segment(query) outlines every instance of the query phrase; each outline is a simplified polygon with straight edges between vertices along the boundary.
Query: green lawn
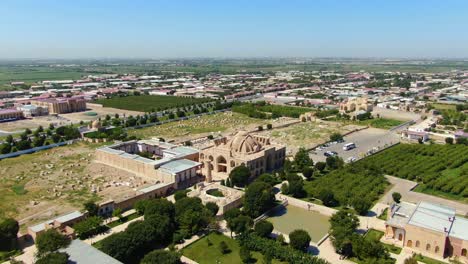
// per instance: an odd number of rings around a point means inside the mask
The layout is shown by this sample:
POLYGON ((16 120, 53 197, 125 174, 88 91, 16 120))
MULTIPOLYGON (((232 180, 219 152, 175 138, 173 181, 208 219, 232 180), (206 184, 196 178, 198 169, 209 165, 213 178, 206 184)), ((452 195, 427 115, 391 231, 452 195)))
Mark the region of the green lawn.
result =
POLYGON ((379 215, 378 218, 379 219, 383 220, 387 220, 388 208, 387 208, 382 212, 383 213, 379 215))
MULTIPOLYGON (((221 264, 242 263, 239 254, 240 247, 237 241, 221 234, 211 233, 183 249, 182 254, 187 257, 201 264, 221 264), (224 241, 228 246, 231 252, 227 254, 222 254, 219 249, 219 245, 221 241, 224 241), (208 244, 208 238, 211 243, 211 245, 208 244)), ((263 263, 263 255, 258 252, 252 252, 252 256, 256 263, 263 263)), ((272 263, 276 264, 285 263, 273 259, 272 263)))
POLYGON ((95 101, 95 103, 101 104, 105 107, 109 107, 128 110, 147 112, 170 108, 181 107, 191 105, 199 104, 207 102, 212 101, 211 99, 203 98, 195 98, 172 96, 141 95, 139 96, 135 96, 115 97, 108 99, 100 99, 95 101))
POLYGON ((434 259, 424 256, 420 254, 417 254, 416 256, 416 260, 427 264, 444 264, 446 263, 435 259, 434 259))
MULTIPOLYGON (((385 233, 374 229, 370 229, 366 235, 365 234, 365 239, 374 240, 380 241, 384 234, 385 233)), ((399 247, 392 245, 384 243, 382 243, 383 246, 389 250, 389 252, 396 254, 400 254, 400 253, 402 249, 399 247)))
POLYGON ((114 221, 106 225, 110 228, 112 228, 127 222, 132 220, 140 216, 138 213, 134 213, 124 217, 123 217, 121 221, 119 220, 114 221))
POLYGON ((404 123, 403 121, 391 119, 381 118, 373 118, 375 119, 371 119, 360 121, 357 123, 364 125, 368 125, 375 128, 388 129, 395 127, 404 123))

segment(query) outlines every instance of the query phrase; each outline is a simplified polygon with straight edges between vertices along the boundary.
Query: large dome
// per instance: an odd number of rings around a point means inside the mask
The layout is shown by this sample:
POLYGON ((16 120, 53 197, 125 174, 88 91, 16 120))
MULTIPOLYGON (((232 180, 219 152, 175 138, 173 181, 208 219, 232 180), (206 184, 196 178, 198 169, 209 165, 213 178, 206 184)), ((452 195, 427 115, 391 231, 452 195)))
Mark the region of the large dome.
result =
POLYGON ((261 146, 259 142, 246 132, 242 131, 243 132, 239 132, 230 140, 229 144, 231 151, 232 151, 236 153, 244 153, 248 154, 258 152, 261 148, 261 146))

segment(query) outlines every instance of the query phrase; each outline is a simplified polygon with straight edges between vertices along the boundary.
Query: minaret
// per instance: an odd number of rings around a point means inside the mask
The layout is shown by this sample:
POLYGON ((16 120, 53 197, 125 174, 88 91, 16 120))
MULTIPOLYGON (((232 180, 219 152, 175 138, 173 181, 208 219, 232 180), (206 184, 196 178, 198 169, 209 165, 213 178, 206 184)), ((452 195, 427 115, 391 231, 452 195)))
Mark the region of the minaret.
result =
POLYGON ((209 183, 212 182, 211 167, 211 161, 204 161, 204 163, 206 170, 206 177, 205 181, 209 183))

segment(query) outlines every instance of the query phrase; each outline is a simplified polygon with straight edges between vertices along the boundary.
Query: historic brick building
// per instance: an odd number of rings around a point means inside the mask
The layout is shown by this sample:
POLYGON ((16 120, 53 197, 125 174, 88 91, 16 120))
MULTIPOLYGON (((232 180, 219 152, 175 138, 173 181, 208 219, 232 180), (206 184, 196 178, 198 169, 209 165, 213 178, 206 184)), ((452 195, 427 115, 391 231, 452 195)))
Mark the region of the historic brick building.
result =
POLYGON ((468 261, 467 255, 468 243, 468 219, 456 215, 454 209, 440 205, 433 204, 426 202, 422 202, 418 204, 403 203, 391 205, 386 224, 386 238, 394 239, 400 242, 403 246, 423 255, 432 255, 440 258, 456 256, 463 261, 468 261))
POLYGON ((229 140, 225 137, 213 140, 213 145, 201 150, 200 156, 200 160, 203 164, 202 172, 206 176, 208 181, 213 177, 220 179, 227 178, 232 169, 242 164, 251 170, 251 176, 257 176, 271 170, 282 167, 285 157, 286 150, 284 146, 274 144, 270 142, 270 138, 256 135, 251 135, 246 132, 240 131, 229 140))

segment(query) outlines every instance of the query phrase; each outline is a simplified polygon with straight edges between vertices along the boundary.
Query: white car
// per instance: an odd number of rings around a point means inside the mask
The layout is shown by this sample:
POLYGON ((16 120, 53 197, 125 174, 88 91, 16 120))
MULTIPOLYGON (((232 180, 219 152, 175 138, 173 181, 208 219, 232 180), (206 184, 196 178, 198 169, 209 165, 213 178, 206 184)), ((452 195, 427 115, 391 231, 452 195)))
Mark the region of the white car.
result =
POLYGON ((354 157, 349 157, 346 161, 347 163, 351 163, 356 161, 357 159, 354 157))

